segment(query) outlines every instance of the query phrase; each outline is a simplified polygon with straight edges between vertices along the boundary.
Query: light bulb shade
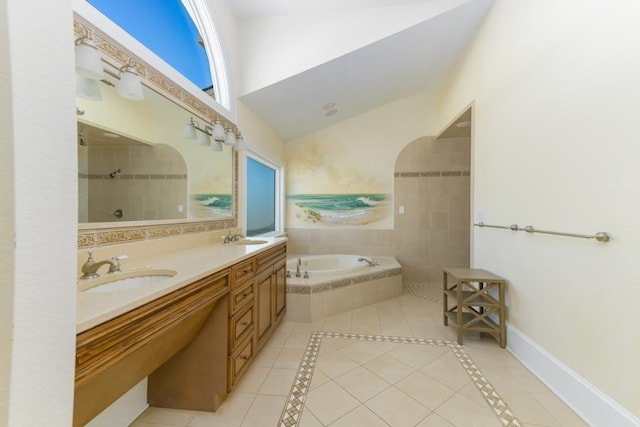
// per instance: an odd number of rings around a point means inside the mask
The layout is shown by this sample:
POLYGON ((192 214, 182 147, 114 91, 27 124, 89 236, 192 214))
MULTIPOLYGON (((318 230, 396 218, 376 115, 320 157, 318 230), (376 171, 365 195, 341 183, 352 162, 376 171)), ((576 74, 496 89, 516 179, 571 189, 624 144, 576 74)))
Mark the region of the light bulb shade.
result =
POLYGON ((236 150, 239 151, 246 151, 247 148, 246 143, 242 134, 238 134, 237 138, 236 139, 236 150))
POLYGON ((85 77, 77 76, 76 81, 76 95, 81 98, 93 101, 101 101, 102 97, 98 81, 91 79, 85 77))
POLYGON ((230 128, 226 130, 226 134, 224 142, 225 145, 228 145, 232 146, 236 144, 235 134, 232 129, 230 129, 230 128))
POLYGON ((226 138, 224 128, 221 123, 217 118, 213 124, 212 131, 212 138, 216 141, 220 142, 224 142, 226 138))
POLYGON ((183 130, 183 138, 186 139, 192 139, 190 140, 196 139, 196 132, 194 126, 192 122, 186 124, 183 130))
POLYGON ((197 132, 197 138, 196 138, 199 145, 207 146, 208 145, 211 143, 209 135, 203 132, 197 132))
POLYGON ((76 39, 75 54, 76 72, 79 76, 94 80, 100 80, 104 78, 104 72, 101 55, 96 47, 94 42, 89 38, 83 37, 77 40, 76 39))
POLYGON ((214 151, 218 152, 223 151, 223 146, 221 142, 214 139, 211 143, 211 150, 214 151))
POLYGON ((138 101, 144 99, 142 84, 138 75, 134 70, 132 66, 127 65, 127 66, 122 67, 121 71, 120 82, 119 80, 117 91, 120 96, 127 99, 138 101))

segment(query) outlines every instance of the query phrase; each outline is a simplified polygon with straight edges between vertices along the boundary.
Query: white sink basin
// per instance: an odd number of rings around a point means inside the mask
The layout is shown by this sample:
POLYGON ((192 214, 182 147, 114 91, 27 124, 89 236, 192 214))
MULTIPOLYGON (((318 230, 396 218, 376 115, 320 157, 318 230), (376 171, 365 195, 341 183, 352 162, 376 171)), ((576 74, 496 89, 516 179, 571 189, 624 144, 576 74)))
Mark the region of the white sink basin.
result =
POLYGON ((232 244, 237 245, 252 245, 268 243, 268 241, 267 240, 247 239, 242 239, 244 240, 240 240, 232 242, 232 244))
POLYGON ((99 293, 116 292, 134 290, 148 287, 172 277, 178 273, 173 270, 157 270, 144 270, 120 273, 116 273, 80 284, 85 288, 80 290, 87 293, 99 293))

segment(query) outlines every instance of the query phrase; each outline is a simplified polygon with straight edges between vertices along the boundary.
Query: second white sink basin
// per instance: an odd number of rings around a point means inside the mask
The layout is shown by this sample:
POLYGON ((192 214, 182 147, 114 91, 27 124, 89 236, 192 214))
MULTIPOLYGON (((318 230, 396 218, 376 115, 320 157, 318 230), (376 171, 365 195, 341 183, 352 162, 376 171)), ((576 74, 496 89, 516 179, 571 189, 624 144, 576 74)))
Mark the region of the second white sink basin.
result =
POLYGON ((102 293, 134 290, 148 287, 172 277, 178 273, 173 270, 141 270, 132 272, 118 273, 97 279, 86 284, 88 286, 83 291, 89 293, 102 293))

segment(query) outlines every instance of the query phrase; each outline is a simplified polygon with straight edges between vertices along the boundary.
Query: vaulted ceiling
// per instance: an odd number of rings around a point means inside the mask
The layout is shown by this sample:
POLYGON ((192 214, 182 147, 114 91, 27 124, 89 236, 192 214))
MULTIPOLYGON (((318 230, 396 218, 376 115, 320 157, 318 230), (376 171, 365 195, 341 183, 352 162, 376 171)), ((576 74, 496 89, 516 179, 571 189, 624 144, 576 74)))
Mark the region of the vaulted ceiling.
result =
POLYGON ((394 19, 392 6, 416 7, 448 3, 441 13, 434 14, 423 20, 365 44, 358 48, 241 95, 240 99, 263 118, 286 141, 293 140, 332 124, 363 113, 416 92, 434 90, 473 36, 492 4, 491 0, 243 0, 229 0, 228 5, 244 25, 278 16, 323 13, 352 13, 356 9, 384 8, 390 12, 387 19, 394 19))

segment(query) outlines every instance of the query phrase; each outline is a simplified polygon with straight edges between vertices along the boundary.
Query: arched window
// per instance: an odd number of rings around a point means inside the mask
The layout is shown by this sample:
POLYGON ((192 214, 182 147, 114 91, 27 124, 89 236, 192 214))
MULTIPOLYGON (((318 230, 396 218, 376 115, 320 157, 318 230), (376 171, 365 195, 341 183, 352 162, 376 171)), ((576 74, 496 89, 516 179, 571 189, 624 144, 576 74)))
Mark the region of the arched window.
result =
POLYGON ((201 89, 215 98, 220 104, 229 110, 229 99, 225 68, 219 42, 205 5, 199 0, 86 0, 93 6, 170 65, 201 89))

